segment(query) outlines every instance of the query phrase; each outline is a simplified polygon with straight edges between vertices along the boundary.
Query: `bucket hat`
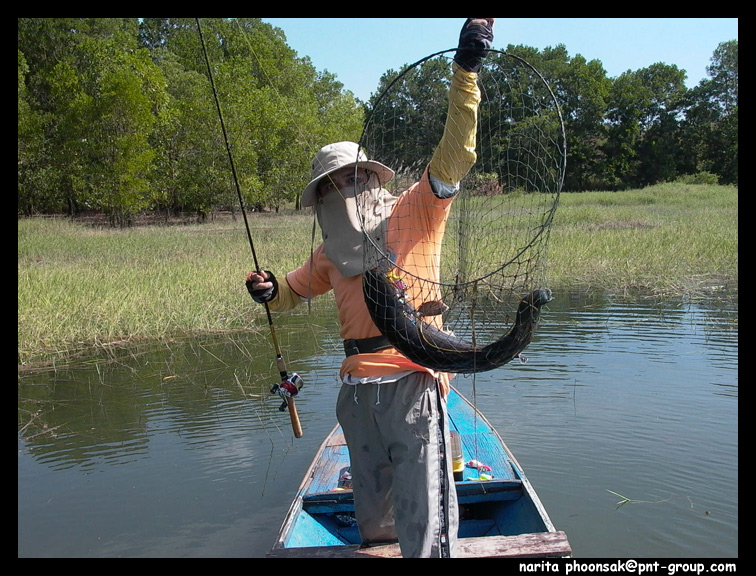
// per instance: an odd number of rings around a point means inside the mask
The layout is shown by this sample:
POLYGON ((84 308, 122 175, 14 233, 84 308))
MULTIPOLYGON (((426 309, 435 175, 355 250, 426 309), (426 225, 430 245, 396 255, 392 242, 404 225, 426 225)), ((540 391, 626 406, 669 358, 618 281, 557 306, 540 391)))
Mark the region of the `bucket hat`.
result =
POLYGON ((368 169, 376 173, 381 183, 384 184, 392 179, 394 175, 394 171, 379 162, 369 160, 357 143, 345 141, 327 145, 319 150, 312 161, 311 170, 311 180, 302 193, 302 206, 314 206, 317 195, 317 187, 320 180, 324 177, 342 168, 353 166, 368 169))

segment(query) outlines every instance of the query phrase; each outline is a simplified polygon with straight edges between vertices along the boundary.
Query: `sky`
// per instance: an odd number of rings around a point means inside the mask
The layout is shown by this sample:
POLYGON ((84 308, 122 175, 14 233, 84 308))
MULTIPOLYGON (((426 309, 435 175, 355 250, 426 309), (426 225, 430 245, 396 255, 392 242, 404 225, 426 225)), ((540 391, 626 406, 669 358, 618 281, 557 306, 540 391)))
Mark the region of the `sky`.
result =
MULTIPOLYGON (((494 48, 504 50, 509 44, 529 46, 540 50, 563 43, 570 58, 580 54, 587 60, 599 60, 611 79, 629 70, 635 71, 657 63, 675 65, 687 73, 686 85, 691 88, 707 77, 706 69, 719 43, 738 39, 738 18, 496 18, 494 48)), ((261 18, 266 22, 283 30, 289 46, 301 57, 308 56, 317 70, 333 73, 345 88, 365 102, 377 88, 381 77, 389 69, 397 70, 433 53, 455 47, 464 18, 261 18)))

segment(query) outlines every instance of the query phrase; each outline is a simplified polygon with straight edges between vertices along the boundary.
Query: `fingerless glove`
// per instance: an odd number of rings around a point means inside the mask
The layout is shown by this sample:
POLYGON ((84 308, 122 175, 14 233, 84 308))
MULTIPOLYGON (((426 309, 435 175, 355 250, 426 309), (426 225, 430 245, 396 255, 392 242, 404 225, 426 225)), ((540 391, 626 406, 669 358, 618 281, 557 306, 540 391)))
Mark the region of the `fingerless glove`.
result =
POLYGON ((278 290, 278 281, 272 272, 266 270, 265 272, 268 276, 267 280, 273 284, 269 289, 257 290, 252 289, 253 283, 250 279, 245 282, 248 291, 255 302, 262 304, 268 303, 276 297, 278 290))
POLYGON ((478 72, 487 50, 491 48, 493 40, 493 25, 488 22, 486 24, 472 23, 473 20, 484 20, 468 18, 465 23, 460 33, 458 47, 454 59, 461 67, 470 72, 478 72))

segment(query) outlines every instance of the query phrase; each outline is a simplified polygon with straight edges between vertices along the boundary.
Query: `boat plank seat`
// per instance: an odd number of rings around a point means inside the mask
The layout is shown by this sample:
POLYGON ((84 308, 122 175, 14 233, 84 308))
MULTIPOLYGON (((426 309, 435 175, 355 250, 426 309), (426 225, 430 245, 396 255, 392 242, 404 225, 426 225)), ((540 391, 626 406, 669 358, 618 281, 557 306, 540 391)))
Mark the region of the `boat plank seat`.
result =
MULTIPOLYGON (((572 551, 565 532, 554 532, 521 534, 513 536, 504 536, 464 538, 458 540, 458 558, 537 558, 551 557, 555 558, 571 556, 572 551)), ((292 548, 273 548, 266 556, 274 558, 402 558, 398 543, 363 548, 359 545, 292 548)))
MULTIPOLYGON (((495 479, 484 483, 456 482, 457 496, 459 504, 473 504, 477 502, 515 500, 522 495, 522 481, 518 479, 506 480, 495 479)), ((353 491, 346 489, 322 492, 310 493, 304 496, 302 500, 304 510, 311 514, 325 513, 354 512, 353 491)))
POLYGON ((354 512, 354 503, 352 490, 335 490, 337 491, 322 492, 310 494, 303 497, 302 501, 303 509, 310 514, 344 512, 354 512))
POLYGON ((456 482, 457 497, 459 504, 471 504, 485 501, 489 502, 494 501, 516 500, 522 496, 523 490, 522 481, 518 479, 495 479, 485 482, 456 482))

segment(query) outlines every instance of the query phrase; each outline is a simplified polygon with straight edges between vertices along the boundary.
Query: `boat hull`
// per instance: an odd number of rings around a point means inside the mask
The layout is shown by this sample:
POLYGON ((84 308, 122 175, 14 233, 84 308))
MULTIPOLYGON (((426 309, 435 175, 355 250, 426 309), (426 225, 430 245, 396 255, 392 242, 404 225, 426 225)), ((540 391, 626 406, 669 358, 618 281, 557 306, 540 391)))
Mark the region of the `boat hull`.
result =
MULTIPOLYGON (((495 429, 465 398, 452 388, 447 399, 450 429, 459 433, 465 462, 476 460, 491 468, 484 477, 479 469, 466 467, 456 485, 460 514, 458 538, 458 557, 564 557, 572 554, 564 532, 557 532, 541 502, 517 461, 495 429)), ((397 544, 363 548, 355 519, 349 475, 349 454, 341 428, 337 425, 323 443, 304 479, 282 525, 278 538, 268 557, 401 557, 397 544)))

